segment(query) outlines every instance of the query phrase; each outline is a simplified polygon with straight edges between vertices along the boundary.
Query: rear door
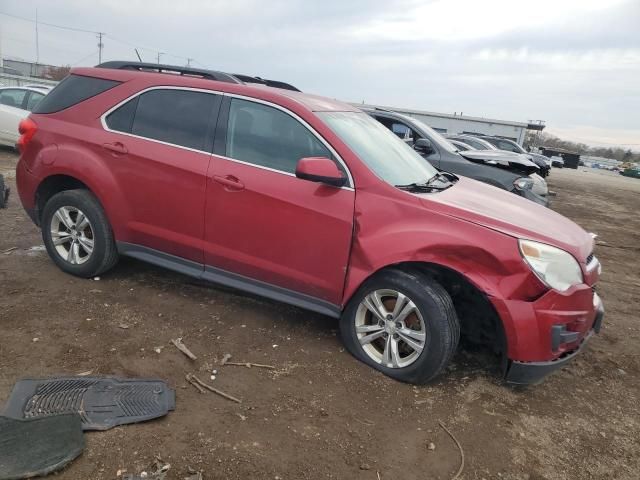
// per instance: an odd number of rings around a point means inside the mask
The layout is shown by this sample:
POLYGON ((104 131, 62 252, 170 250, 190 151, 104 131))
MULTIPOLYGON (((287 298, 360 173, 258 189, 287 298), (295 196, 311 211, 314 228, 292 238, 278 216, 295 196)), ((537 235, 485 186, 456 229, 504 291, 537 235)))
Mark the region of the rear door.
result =
POLYGON ((126 199, 128 217, 124 237, 119 240, 153 249, 202 264, 203 259, 204 211, 206 182, 213 141, 213 131, 221 99, 220 95, 193 89, 169 87, 157 87, 142 93, 106 114, 103 120, 105 130, 97 142, 126 199))
POLYGON ((246 99, 225 97, 216 134, 214 153, 208 177, 205 235, 205 263, 217 271, 230 272, 261 282, 261 288, 285 289, 338 305, 341 301, 352 237, 355 191, 350 187, 337 188, 300 179, 293 174, 299 158, 317 156, 332 158, 346 174, 346 169, 327 145, 307 124, 289 112, 276 106, 246 99))

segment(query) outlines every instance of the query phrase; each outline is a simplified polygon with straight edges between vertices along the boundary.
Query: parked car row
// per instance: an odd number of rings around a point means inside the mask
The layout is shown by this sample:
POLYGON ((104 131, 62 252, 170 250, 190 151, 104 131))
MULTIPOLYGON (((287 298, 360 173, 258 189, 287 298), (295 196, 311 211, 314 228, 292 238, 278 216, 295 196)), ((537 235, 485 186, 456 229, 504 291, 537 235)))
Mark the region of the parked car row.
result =
POLYGON ((228 73, 111 61, 96 68, 77 68, 44 98, 21 123, 16 181, 22 205, 41 231, 50 258, 65 272, 87 278, 109 271, 123 254, 211 282, 216 282, 337 318, 345 346, 357 359, 397 380, 418 383, 428 382, 446 369, 462 337, 489 347, 502 357, 507 382, 535 383, 576 356, 601 325, 604 309, 595 289, 600 273, 592 236, 570 220, 546 207, 532 191, 530 174, 537 168, 495 151, 460 151, 424 124, 392 112, 360 109, 334 100, 244 80, 228 73))
MULTIPOLYGON (((451 139, 468 145, 467 149, 460 149, 450 141, 418 119, 394 112, 380 109, 364 109, 367 113, 384 125, 418 152, 430 164, 441 170, 475 179, 519 195, 542 205, 548 205, 546 183, 541 177, 536 175, 540 168, 523 156, 494 148, 490 143, 486 148, 476 147, 463 141, 466 136, 456 137, 451 139)), ((469 141, 475 143, 475 138, 471 137, 469 141)))

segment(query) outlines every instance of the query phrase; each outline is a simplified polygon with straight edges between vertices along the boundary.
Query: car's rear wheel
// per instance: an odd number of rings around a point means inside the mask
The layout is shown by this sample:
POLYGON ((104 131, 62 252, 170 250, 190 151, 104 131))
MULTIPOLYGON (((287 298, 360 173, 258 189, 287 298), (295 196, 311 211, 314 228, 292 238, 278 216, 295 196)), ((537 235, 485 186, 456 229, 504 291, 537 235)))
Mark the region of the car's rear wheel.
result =
POLYGON ((444 288, 432 279, 420 273, 391 269, 378 274, 364 284, 352 298, 343 314, 340 325, 341 332, 346 348, 357 358, 365 363, 398 380, 411 383, 426 383, 442 372, 450 361, 457 347, 460 334, 459 323, 450 297, 444 288))
POLYGON ((52 260, 65 272, 78 276, 88 278, 102 273, 110 269, 117 263, 118 255, 111 228, 104 212, 99 202, 89 191, 79 189, 60 192, 49 199, 43 210, 41 226, 45 246, 52 260))

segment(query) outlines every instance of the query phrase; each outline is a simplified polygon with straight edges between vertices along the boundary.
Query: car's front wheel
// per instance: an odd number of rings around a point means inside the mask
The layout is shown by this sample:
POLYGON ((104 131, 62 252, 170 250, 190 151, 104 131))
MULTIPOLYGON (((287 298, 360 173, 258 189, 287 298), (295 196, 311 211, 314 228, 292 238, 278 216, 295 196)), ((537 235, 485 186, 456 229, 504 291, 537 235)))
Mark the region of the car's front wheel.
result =
POLYGON ((98 200, 87 190, 78 189, 60 192, 49 199, 44 207, 41 220, 41 226, 44 243, 50 257, 63 271, 78 276, 87 278, 98 275, 110 269, 117 263, 118 255, 111 228, 106 216, 98 200))
POLYGON ((457 347, 460 334, 459 324, 451 298, 443 287, 432 279, 418 272, 390 269, 376 275, 362 286, 347 305, 340 322, 341 334, 346 347, 354 356, 365 363, 398 380, 411 383, 425 383, 437 376, 449 363, 457 347))

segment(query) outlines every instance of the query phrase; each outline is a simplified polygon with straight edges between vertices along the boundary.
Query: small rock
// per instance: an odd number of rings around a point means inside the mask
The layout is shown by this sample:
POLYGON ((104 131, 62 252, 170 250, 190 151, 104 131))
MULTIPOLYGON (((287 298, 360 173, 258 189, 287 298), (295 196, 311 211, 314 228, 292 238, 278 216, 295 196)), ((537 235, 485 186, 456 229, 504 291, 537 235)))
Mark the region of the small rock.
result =
POLYGON ((92 279, 95 281, 100 281, 100 277, 98 276, 97 276, 92 279))
POLYGON ((278 347, 278 346, 279 345, 276 344, 272 345, 272 349, 273 347, 274 349, 278 347))
POLYGON ((159 354, 161 353, 163 347, 154 347, 154 351, 159 354))
POLYGON ((430 442, 427 447, 428 450, 433 451, 437 448, 436 447, 435 443, 431 442, 430 442))
POLYGON ((122 323, 120 325, 119 323, 119 328, 124 329, 128 329, 130 325, 122 323))
POLYGON ((216 377, 215 375, 211 375, 210 378, 213 382, 216 378, 216 377))
POLYGON ((366 463, 362 463, 364 464, 361 464, 359 468, 361 469, 359 470, 370 470, 370 468, 371 468, 369 464, 366 463))
POLYGON ((34 341, 34 343, 39 341, 39 338, 38 337, 34 337, 32 340, 33 343, 34 341))

